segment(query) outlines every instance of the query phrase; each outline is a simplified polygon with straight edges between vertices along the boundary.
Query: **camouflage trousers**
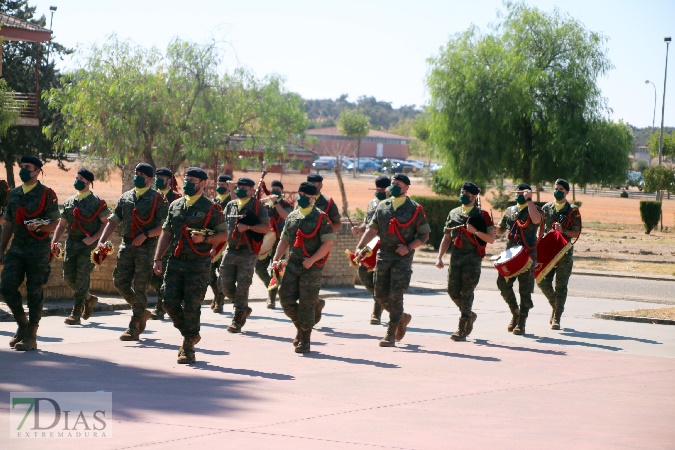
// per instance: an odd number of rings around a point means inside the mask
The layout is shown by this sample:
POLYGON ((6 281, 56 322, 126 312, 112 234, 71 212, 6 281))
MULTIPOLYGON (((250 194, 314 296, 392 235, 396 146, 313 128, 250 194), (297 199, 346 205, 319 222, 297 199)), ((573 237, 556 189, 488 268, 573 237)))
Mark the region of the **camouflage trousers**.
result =
POLYGON ((481 259, 475 251, 467 252, 458 252, 454 246, 451 252, 450 262, 448 270, 448 286, 447 291, 450 297, 460 310, 462 316, 466 318, 471 317, 475 289, 479 281, 481 273, 481 259))
POLYGON ((280 302, 285 314, 295 323, 299 323, 304 330, 310 330, 314 325, 314 314, 315 306, 319 299, 319 294, 321 283, 323 268, 315 265, 309 269, 305 269, 300 261, 292 260, 287 265, 278 292, 280 302))
POLYGON ((218 284, 225 297, 232 301, 235 308, 245 310, 248 306, 248 302, 249 290, 252 283, 255 266, 258 257, 255 253, 251 252, 246 245, 239 249, 226 249, 219 270, 218 284))
POLYGON ((47 283, 50 273, 49 255, 50 251, 49 241, 48 239, 46 247, 43 242, 36 243, 34 239, 21 241, 15 238, 4 258, 4 264, 1 275, 0 293, 15 317, 19 314, 23 314, 22 298, 19 289, 25 278, 26 282, 26 289, 27 305, 29 309, 29 322, 37 325, 40 321, 44 300, 43 291, 43 286, 47 283))
POLYGON ((146 309, 148 301, 147 294, 147 289, 151 279, 154 254, 156 243, 155 239, 153 243, 145 243, 138 247, 123 243, 120 247, 117 257, 117 261, 113 273, 113 279, 115 288, 119 291, 120 295, 132 306, 133 317, 141 317, 146 309))
POLYGON ((89 291, 90 283, 90 278, 95 266, 91 261, 91 253, 96 247, 96 243, 89 246, 80 245, 67 239, 63 264, 63 276, 65 281, 74 292, 74 308, 82 307, 89 291))
POLYGON ((568 290, 568 282, 572 272, 573 264, 573 255, 571 249, 558 263, 555 268, 550 271, 538 284, 539 287, 546 297, 549 303, 554 310, 561 313, 564 311, 568 290), (553 280, 555 276, 555 290, 553 287, 553 280))
POLYGON ((361 265, 359 265, 358 271, 358 275, 361 282, 365 287, 369 293, 373 296, 374 303, 376 304, 378 303, 374 295, 374 270, 370 271, 361 265))
POLYGON ((518 308, 518 302, 513 287, 516 280, 519 282, 520 306, 520 314, 526 316, 529 310, 534 307, 532 300, 532 294, 534 290, 535 281, 534 276, 534 268, 536 264, 536 254, 532 254, 532 258, 534 262, 529 270, 517 276, 511 278, 507 281, 502 275, 498 275, 497 282, 497 286, 503 298, 511 310, 518 308))
POLYGON ((200 329, 200 318, 202 302, 205 297, 208 286, 208 276, 211 264, 209 256, 183 260, 172 256, 168 260, 164 278, 163 290, 164 294, 164 308, 171 318, 175 327, 179 330, 184 337, 195 337, 199 335, 200 329))
POLYGON ((162 259, 162 263, 163 273, 159 275, 155 274, 154 271, 151 274, 150 282, 150 286, 154 289, 157 295, 157 302, 155 308, 156 311, 163 311, 163 303, 164 295, 163 286, 164 274, 166 273, 166 269, 168 265, 168 258, 169 260, 168 251, 162 259))
POLYGON ((404 311, 403 304, 403 294, 408 289, 412 273, 412 263, 414 251, 402 257, 397 254, 392 254, 382 255, 381 249, 377 259, 376 267, 374 273, 374 295, 377 301, 383 308, 389 312, 389 321, 397 324, 400 320, 404 311))
POLYGON ((219 268, 222 261, 222 254, 221 258, 211 263, 210 267, 209 276, 209 285, 213 291, 215 302, 224 302, 224 297, 223 293, 220 288, 218 280, 219 276, 219 268))
POLYGON ((278 240, 277 240, 268 256, 262 259, 258 259, 255 265, 255 272, 267 288, 272 278, 270 271, 270 264, 276 251, 278 240))

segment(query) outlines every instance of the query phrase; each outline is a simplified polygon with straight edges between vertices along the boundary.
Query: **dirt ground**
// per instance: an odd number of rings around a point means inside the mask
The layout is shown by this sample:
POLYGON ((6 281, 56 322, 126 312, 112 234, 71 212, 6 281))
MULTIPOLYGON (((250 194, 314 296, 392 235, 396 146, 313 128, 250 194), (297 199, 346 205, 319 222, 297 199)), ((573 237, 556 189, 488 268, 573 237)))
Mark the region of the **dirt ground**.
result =
MULTIPOLYGON (((639 210, 639 198, 619 198, 620 191, 616 191, 616 196, 601 196, 577 192, 576 199, 582 202, 581 210, 584 226, 583 234, 575 246, 575 266, 581 268, 629 273, 637 273, 659 275, 675 275, 675 198, 665 199, 663 205, 664 232, 656 230, 646 236, 642 227, 639 210)), ((364 210, 374 194, 374 175, 360 175, 357 179, 349 174, 343 174, 352 221, 357 207, 364 210)), ((68 166, 69 171, 60 170, 55 163, 50 163, 44 167, 45 174, 41 181, 55 190, 61 202, 74 193, 73 183, 77 167, 76 163, 68 166)), ((115 174, 110 180, 94 183, 94 191, 113 205, 122 191, 121 175, 115 174)), ((295 190, 301 181, 305 181, 307 175, 270 173, 265 178, 268 184, 275 179, 281 180, 287 191, 295 190)), ((321 173, 325 176, 323 192, 328 196, 333 197, 338 205, 343 205, 335 175, 331 173, 321 173)), ((411 195, 433 195, 430 187, 420 178, 412 178, 411 195)), ((503 251, 506 243, 502 240, 488 247, 488 254, 495 255, 503 251)), ((260 173, 235 173, 235 179, 240 176, 248 176, 257 181, 260 173)), ((552 201, 554 196, 549 192, 541 192, 541 201, 552 201)), ((489 209, 492 196, 491 191, 483 201, 483 208, 489 209)), ((432 249, 426 249, 419 256, 436 257, 432 249)), ((494 211, 495 222, 500 219, 501 213, 494 211)), ((14 174, 18 181, 18 167, 14 174)))

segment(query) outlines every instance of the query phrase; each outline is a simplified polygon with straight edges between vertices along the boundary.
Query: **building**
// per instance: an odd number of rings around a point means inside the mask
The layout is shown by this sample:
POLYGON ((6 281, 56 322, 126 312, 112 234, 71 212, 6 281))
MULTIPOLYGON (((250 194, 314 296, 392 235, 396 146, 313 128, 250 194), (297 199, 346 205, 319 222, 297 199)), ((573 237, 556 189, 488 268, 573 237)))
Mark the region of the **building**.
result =
MULTIPOLYGON (((361 140, 359 157, 372 157, 381 159, 388 158, 400 159, 404 160, 407 159, 409 150, 408 145, 411 138, 377 130, 370 130, 368 134, 361 140)), ((356 143, 353 139, 343 136, 339 131, 337 127, 324 128, 307 130, 305 134, 309 137, 314 137, 318 139, 318 143, 312 147, 317 154, 325 156, 339 156, 352 157, 356 156, 356 143)))

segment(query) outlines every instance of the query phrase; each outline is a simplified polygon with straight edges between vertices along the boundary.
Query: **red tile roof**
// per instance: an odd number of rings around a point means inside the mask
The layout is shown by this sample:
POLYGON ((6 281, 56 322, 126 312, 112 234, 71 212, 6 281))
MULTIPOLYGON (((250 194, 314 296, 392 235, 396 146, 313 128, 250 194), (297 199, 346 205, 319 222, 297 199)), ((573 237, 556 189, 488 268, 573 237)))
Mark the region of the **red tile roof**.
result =
MULTIPOLYGON (((326 127, 328 128, 311 129, 306 131, 306 134, 310 135, 335 136, 343 136, 340 132, 337 127, 326 127)), ((373 130, 371 129, 366 137, 377 138, 387 138, 392 139, 411 140, 412 138, 391 133, 377 130, 373 130)))
POLYGON ((35 24, 33 24, 4 13, 0 13, 0 35, 6 39, 11 40, 21 40, 35 42, 44 42, 50 40, 51 38, 52 31, 35 24))

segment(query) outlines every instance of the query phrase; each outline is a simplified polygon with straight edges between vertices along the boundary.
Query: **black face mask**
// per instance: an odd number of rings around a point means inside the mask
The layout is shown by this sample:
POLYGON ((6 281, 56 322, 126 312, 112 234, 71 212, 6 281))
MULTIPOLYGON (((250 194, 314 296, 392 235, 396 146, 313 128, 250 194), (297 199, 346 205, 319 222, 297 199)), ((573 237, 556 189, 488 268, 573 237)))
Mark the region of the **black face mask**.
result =
POLYGON ((225 194, 228 190, 228 188, 226 187, 220 186, 216 188, 216 192, 221 195, 225 194))
POLYGON ((166 188, 166 184, 165 180, 160 178, 156 178, 154 183, 155 183, 156 188, 162 190, 166 188))
POLYGON ((462 193, 461 195, 460 193, 459 199, 460 203, 465 206, 470 204, 471 203, 471 199, 469 195, 468 194, 462 193))
POLYGON ((559 190, 555 190, 554 192, 554 196, 557 201, 561 201, 565 196, 565 194, 564 192, 559 190))
POLYGON ((386 199, 387 196, 386 192, 376 192, 375 195, 376 198, 381 201, 386 199))
POLYGON ((520 194, 516 195, 516 202, 520 205, 525 204, 526 202, 526 200, 523 194, 520 194))
POLYGON ((183 186, 183 190, 186 195, 191 196, 196 194, 197 190, 196 184, 188 181, 185 181, 183 186))

